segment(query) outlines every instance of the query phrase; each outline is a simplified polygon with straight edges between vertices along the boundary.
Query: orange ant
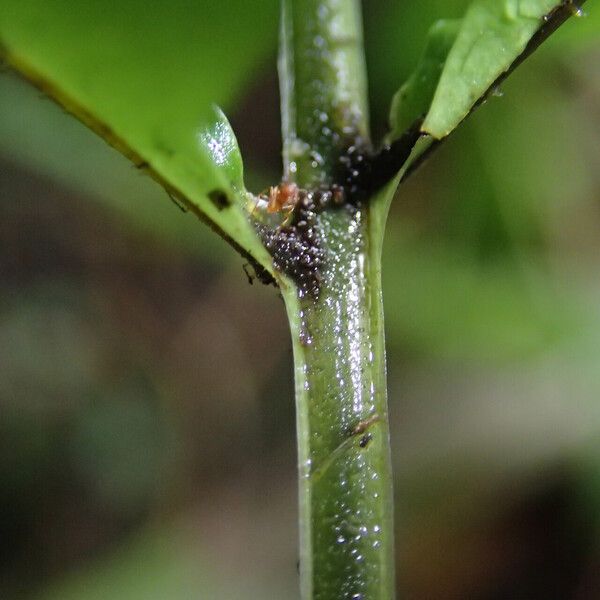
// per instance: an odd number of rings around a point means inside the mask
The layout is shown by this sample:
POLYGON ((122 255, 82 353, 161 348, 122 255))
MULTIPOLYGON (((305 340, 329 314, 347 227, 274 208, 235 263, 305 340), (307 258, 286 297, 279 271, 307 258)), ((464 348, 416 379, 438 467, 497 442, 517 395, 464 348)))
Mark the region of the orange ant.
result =
POLYGON ((267 210, 270 214, 284 210, 293 210, 299 198, 299 189, 296 183, 289 183, 282 183, 277 186, 271 186, 269 190, 267 210))
POLYGON ((268 213, 276 213, 281 211, 285 211, 286 215, 284 220, 282 226, 286 224, 290 218, 299 199, 299 186, 295 183, 284 182, 278 185, 270 187, 266 199, 264 192, 259 195, 252 213, 260 204, 264 210, 266 204, 266 209, 268 213))

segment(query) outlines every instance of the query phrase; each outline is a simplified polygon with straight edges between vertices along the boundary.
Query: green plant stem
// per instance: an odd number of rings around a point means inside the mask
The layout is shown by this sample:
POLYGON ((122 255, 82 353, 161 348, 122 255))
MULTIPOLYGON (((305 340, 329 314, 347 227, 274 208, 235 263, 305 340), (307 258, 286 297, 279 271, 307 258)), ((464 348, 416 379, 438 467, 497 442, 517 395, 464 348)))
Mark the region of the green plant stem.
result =
MULTIPOLYGON (((319 295, 299 294, 295 284, 283 278, 281 284, 291 328, 294 349, 299 465, 300 546, 301 595, 303 600, 390 600, 394 595, 393 526, 392 482, 387 410, 384 334, 381 296, 380 255, 383 232, 381 204, 366 203, 361 207, 347 206, 327 209, 315 217, 324 256, 319 295)), ((359 4, 357 0, 283 0, 280 72, 282 99, 285 177, 309 188, 333 184, 339 157, 349 145, 368 144, 367 101, 359 4)))
POLYGON ((384 338, 380 282, 379 251, 370 241, 373 217, 368 209, 355 211, 342 210, 323 213, 320 219, 328 261, 325 269, 319 299, 301 298, 291 286, 284 290, 294 349, 299 460, 300 546, 301 591, 303 600, 375 599, 388 600, 394 596, 392 491, 387 410, 384 338))
POLYGON ((369 142, 368 109, 362 33, 362 19, 359 1, 354 0, 282 0, 282 11, 279 67, 282 108, 284 179, 299 182, 304 188, 332 182, 339 156, 351 145, 367 146, 369 142))

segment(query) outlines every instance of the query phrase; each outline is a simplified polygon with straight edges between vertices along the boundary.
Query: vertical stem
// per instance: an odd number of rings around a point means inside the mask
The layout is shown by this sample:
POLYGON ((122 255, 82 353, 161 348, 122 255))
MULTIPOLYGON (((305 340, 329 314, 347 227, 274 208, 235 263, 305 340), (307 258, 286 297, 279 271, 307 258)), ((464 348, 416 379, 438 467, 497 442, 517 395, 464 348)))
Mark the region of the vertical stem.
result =
MULTIPOLYGON (((283 280, 281 284, 292 332, 295 365, 299 475, 301 593, 303 600, 391 600, 394 596, 392 480, 388 429, 384 341, 380 270, 382 215, 370 202, 360 207, 345 206, 329 208, 314 216, 324 257, 318 297, 299 293, 292 281, 283 280)), ((284 147, 284 177, 310 189, 334 184, 339 157, 352 145, 362 147, 369 145, 365 73, 359 0, 282 0, 282 23, 279 67, 281 86, 284 147)))
POLYGON ((360 3, 356 0, 282 0, 282 11, 279 68, 282 112, 284 179, 299 182, 304 187, 314 187, 318 184, 331 184, 339 156, 351 145, 365 146, 369 144, 366 75, 364 60, 360 3))
POLYGON ((371 240, 371 213, 366 209, 351 211, 341 210, 320 214, 320 224, 326 236, 325 249, 328 259, 318 300, 308 298, 300 299, 291 286, 283 290, 293 337, 295 368, 299 459, 300 545, 301 588, 303 600, 388 600, 394 597, 393 528, 392 483, 387 408, 384 336, 380 281, 379 250, 371 240))

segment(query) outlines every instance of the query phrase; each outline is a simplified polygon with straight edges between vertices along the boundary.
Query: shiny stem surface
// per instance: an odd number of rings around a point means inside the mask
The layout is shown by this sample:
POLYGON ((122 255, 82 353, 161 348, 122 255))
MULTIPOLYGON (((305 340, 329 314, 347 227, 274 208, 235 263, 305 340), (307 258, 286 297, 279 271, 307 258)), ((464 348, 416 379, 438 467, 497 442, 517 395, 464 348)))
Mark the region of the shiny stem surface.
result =
POLYGON ((331 184, 339 156, 351 145, 365 146, 369 144, 366 80, 362 33, 362 17, 359 0, 282 0, 279 72, 281 94, 284 171, 284 179, 297 182, 303 187, 315 187, 321 184, 331 184))
MULTIPOLYGON (((392 483, 387 408, 384 335, 381 296, 380 256, 385 212, 382 201, 361 206, 330 206, 315 215, 315 225, 323 256, 318 293, 304 293, 291 281, 283 276, 280 282, 290 323, 294 350, 298 449, 299 461, 300 570, 302 600, 391 600, 394 596, 393 525, 392 483)), ((352 146, 364 149, 370 145, 360 0, 282 0, 281 36, 279 64, 284 152, 284 178, 308 189, 328 187, 336 182, 341 156, 352 146)))
POLYGON ((394 595, 393 540, 393 508, 387 408, 384 336, 380 280, 380 235, 372 242, 371 229, 380 234, 380 225, 367 209, 352 209, 345 207, 318 215, 327 255, 319 298, 300 297, 293 287, 282 288, 292 331, 295 367, 299 464, 300 548, 301 596, 303 600, 390 600, 394 595))

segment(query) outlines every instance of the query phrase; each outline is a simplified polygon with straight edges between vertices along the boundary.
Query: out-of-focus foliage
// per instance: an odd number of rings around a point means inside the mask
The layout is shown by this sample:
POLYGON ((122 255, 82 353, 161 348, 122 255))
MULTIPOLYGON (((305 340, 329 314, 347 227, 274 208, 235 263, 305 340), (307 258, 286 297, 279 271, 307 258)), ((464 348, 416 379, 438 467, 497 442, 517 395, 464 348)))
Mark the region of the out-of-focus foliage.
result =
POLYGON ((224 598, 261 597, 262 590, 254 588, 256 583, 245 581, 243 577, 225 579, 219 572, 219 567, 199 551, 192 534, 199 535, 197 531, 193 532, 179 524, 173 524, 168 529, 151 529, 133 540, 109 558, 77 575, 69 577, 61 585, 52 587, 37 596, 35 600, 104 600, 117 594, 120 600, 188 600, 192 597, 201 598, 224 598))
MULTIPOLYGON (((293 598, 296 588, 296 501, 294 415, 290 346, 282 306, 273 289, 248 285, 238 257, 190 215, 181 213, 161 190, 72 119, 11 76, 0 74, 0 452, 0 595, 6 599, 126 598, 159 590, 162 598, 202 597, 195 586, 209 591, 211 598, 293 598)), ((413 598, 597 598, 600 557, 599 424, 600 303, 599 288, 600 112, 600 10, 589 0, 585 18, 571 20, 503 84, 503 96, 492 96, 401 190, 392 206, 383 257, 393 443, 398 489, 399 571, 405 594, 413 598)), ((374 129, 385 132, 391 97, 416 68, 432 22, 463 15, 467 1, 427 0, 416 3, 375 1, 364 11, 374 129)), ((231 118, 244 156, 260 167, 244 174, 258 186, 275 181, 280 170, 275 59, 277 22, 273 16, 253 32, 264 53, 225 98, 216 98, 231 118)), ((219 69, 199 69, 191 79, 199 97, 233 65, 235 54, 221 50, 219 69)), ((185 46, 201 42, 178 34, 193 23, 188 14, 162 22, 179 37, 172 52, 192 61, 185 46)), ((199 2, 217 14, 218 3, 199 2)))

